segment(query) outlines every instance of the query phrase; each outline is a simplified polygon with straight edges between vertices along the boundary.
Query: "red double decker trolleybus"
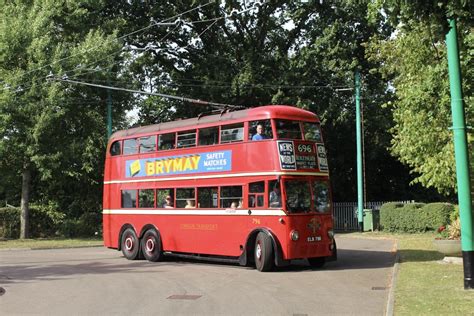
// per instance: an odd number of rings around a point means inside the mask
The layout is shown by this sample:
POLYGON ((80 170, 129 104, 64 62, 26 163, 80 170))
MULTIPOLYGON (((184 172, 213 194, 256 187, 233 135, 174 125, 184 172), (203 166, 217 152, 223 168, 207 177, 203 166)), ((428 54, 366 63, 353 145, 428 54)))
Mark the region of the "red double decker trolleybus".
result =
POLYGON ((158 261, 167 255, 236 262, 242 265, 255 265, 259 271, 267 271, 296 259, 307 259, 311 265, 319 267, 336 258, 328 167, 319 121, 315 114, 292 106, 276 106, 272 105, 188 119, 119 131, 111 136, 107 149, 105 171, 103 205, 103 233, 105 246, 122 251, 125 257, 132 260, 142 256, 151 261, 158 261))

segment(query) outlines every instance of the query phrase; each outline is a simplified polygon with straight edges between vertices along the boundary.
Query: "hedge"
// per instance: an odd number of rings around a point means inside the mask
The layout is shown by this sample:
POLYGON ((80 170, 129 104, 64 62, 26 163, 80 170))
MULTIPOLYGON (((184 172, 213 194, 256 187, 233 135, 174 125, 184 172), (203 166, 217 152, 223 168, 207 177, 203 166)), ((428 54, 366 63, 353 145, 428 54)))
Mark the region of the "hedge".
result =
MULTIPOLYGON (((30 232, 30 238, 60 237, 91 237, 101 232, 101 214, 97 213, 84 213, 77 219, 67 219, 64 214, 57 211, 51 206, 37 205, 30 205, 30 212, 29 224, 30 232)), ((8 207, 0 208, 0 238, 19 238, 20 234, 20 216, 21 212, 19 208, 8 207)))
POLYGON ((409 233, 431 231, 436 230, 440 227, 449 223, 450 214, 454 212, 454 205, 447 203, 432 203, 428 204, 420 203, 412 203, 408 204, 396 203, 385 203, 380 210, 380 222, 382 230, 393 232, 405 232, 409 233))

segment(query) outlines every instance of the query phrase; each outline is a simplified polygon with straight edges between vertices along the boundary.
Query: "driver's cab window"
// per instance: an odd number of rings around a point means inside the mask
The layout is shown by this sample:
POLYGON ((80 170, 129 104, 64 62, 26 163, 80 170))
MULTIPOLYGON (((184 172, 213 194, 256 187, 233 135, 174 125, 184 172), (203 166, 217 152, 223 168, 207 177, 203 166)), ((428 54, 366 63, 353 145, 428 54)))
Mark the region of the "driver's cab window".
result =
POLYGON ((254 141, 259 140, 272 139, 273 137, 272 129, 271 124, 271 120, 261 120, 257 121, 253 121, 249 122, 249 128, 248 139, 254 141))
POLYGON ((282 205, 281 200, 282 202, 281 194, 281 190, 279 181, 275 180, 271 181, 269 181, 269 186, 268 188, 269 192, 268 196, 269 200, 269 207, 272 208, 280 208, 282 205))
POLYGON ((311 193, 310 182, 305 180, 286 180, 285 183, 286 203, 287 211, 291 213, 305 213, 311 211, 311 193))

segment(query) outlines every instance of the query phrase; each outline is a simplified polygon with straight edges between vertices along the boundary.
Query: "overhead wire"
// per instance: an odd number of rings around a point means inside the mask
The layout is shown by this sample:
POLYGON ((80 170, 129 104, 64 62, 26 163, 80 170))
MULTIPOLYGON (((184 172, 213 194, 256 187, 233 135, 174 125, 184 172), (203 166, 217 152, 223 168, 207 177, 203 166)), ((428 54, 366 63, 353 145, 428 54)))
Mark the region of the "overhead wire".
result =
POLYGON ((62 78, 58 78, 50 75, 49 80, 58 81, 77 84, 89 86, 106 89, 120 91, 149 95, 155 96, 187 102, 202 105, 210 106, 217 109, 228 108, 236 109, 243 107, 237 105, 220 103, 205 101, 202 100, 176 96, 172 95, 136 90, 110 86, 96 84, 62 78))
MULTIPOLYGON (((214 21, 200 33, 196 36, 199 38, 206 32, 215 24, 219 21, 226 18, 227 15, 223 16, 205 20, 187 21, 181 21, 185 24, 189 24, 193 25, 198 23, 209 22, 214 21)), ((230 16, 236 16, 254 9, 254 7, 251 7, 244 10, 238 11, 232 11, 230 16)), ((114 55, 123 52, 122 48, 121 50, 115 52, 110 54, 106 57, 100 60, 89 63, 88 66, 93 65, 103 60, 108 58, 111 54, 114 55)), ((175 21, 176 27, 172 30, 168 32, 165 36, 157 42, 163 42, 175 29, 181 25, 175 21)), ((175 51, 188 48, 191 46, 191 42, 185 46, 176 47, 171 49, 175 51)), ((145 52, 152 49, 151 47, 148 47, 142 50, 145 52)), ((229 59, 221 56, 212 55, 219 58, 224 58, 227 60, 229 59)), ((110 67, 119 63, 118 62, 108 66, 110 67)), ((171 20, 173 18, 170 18, 163 21, 171 20)), ((94 71, 92 70, 87 73, 93 73, 94 71)), ((160 50, 165 50, 168 48, 163 48, 160 50)), ((72 72, 72 70, 67 72, 72 72)), ((96 70, 99 71, 101 70, 96 70)), ((73 76, 76 77, 78 76, 73 76)))
MULTIPOLYGON (((160 24, 161 23, 165 23, 171 20, 193 11, 204 7, 210 4, 214 3, 214 1, 211 1, 207 3, 202 5, 199 5, 196 7, 166 19, 159 22, 155 22, 147 26, 124 35, 117 38, 116 40, 118 41, 127 37, 135 34, 160 24)), ((73 54, 60 59, 51 63, 28 71, 21 75, 25 76, 33 72, 38 71, 47 67, 49 67, 60 62, 79 55, 84 53, 85 52, 81 52, 79 53, 73 54)), ((85 51, 86 52, 92 51, 93 50, 105 44, 100 44, 98 45, 90 48, 85 51)))

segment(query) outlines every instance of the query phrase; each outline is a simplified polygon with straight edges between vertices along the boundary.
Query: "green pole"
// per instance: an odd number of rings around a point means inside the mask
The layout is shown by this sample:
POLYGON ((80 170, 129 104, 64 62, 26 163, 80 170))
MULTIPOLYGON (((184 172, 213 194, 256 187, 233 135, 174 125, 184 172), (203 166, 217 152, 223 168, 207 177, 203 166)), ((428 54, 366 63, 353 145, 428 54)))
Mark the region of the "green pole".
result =
POLYGON ((357 152, 357 180, 358 212, 358 216, 359 230, 363 232, 363 203, 364 205, 363 196, 363 180, 362 151, 361 120, 360 97, 360 74, 357 70, 355 73, 355 90, 356 112, 356 130, 357 152))
POLYGON ((449 19, 450 29, 446 37, 450 87, 451 103, 453 127, 456 170, 458 195, 458 200, 460 212, 461 230, 461 243, 463 256, 464 276, 464 289, 474 289, 474 271, 473 267, 474 261, 473 218, 472 209, 472 203, 470 193, 469 162, 467 147, 467 142, 461 80, 461 76, 457 38, 456 24, 455 19, 449 19))
POLYGON ((111 93, 110 89, 107 89, 107 132, 108 140, 111 136, 112 134, 112 102, 111 93))

